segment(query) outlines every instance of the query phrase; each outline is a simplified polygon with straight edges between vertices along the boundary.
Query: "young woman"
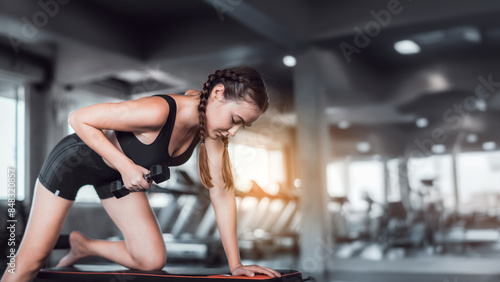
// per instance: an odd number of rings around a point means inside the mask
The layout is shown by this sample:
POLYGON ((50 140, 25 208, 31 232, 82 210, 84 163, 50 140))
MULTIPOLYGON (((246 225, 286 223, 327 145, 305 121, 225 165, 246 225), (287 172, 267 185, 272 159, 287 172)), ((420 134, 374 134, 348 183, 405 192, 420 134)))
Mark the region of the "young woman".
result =
POLYGON ((26 231, 16 257, 14 275, 6 269, 2 281, 28 281, 34 278, 44 264, 55 244, 79 188, 86 184, 93 184, 106 211, 123 234, 124 241, 93 240, 76 231, 70 234, 71 251, 56 266, 69 266, 85 256, 100 256, 132 269, 148 271, 162 269, 166 261, 166 250, 160 229, 145 192, 151 185, 144 177, 150 166, 163 162, 169 165, 180 165, 189 159, 196 145, 200 141, 199 169, 202 183, 208 188, 222 242, 232 275, 254 276, 256 272, 279 278, 279 273, 271 269, 255 265, 243 266, 240 260, 236 231, 236 208, 232 174, 227 150, 228 136, 234 136, 241 127, 249 126, 265 112, 268 106, 268 98, 264 84, 258 72, 247 67, 218 70, 209 76, 201 91, 190 90, 184 95, 160 95, 117 103, 104 103, 82 108, 71 114, 69 121, 76 133, 66 137, 55 147, 42 167, 35 188, 35 193, 26 231), (128 190, 135 192, 118 199, 100 186, 121 178, 128 190))

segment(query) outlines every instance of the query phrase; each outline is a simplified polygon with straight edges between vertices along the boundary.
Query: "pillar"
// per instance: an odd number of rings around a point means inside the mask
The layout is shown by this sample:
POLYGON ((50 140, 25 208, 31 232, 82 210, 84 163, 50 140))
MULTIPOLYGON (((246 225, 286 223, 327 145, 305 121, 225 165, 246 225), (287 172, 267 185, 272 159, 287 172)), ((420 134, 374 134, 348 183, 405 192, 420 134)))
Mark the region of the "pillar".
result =
POLYGON ((300 269, 307 273, 325 273, 328 258, 333 255, 333 247, 329 239, 331 238, 329 229, 331 225, 328 216, 327 208, 328 198, 326 180, 326 168, 329 157, 329 134, 328 125, 325 115, 325 86, 318 63, 321 59, 322 53, 316 49, 309 49, 298 56, 294 72, 294 103, 297 116, 297 128, 296 132, 297 148, 297 166, 299 177, 302 181, 301 191, 299 204, 302 215, 301 229, 300 260, 300 269))

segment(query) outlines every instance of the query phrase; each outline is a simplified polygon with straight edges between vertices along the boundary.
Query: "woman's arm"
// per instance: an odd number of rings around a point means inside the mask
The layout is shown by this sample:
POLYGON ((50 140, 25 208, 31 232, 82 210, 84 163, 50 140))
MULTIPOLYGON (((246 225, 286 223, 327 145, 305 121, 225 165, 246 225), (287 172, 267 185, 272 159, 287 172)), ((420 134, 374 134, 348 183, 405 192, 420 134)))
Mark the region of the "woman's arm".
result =
POLYGON ((110 142, 105 136, 102 130, 114 130, 144 133, 153 132, 161 129, 168 115, 169 108, 159 100, 165 100, 160 97, 147 97, 134 100, 117 103, 102 103, 82 108, 72 113, 69 118, 69 122, 76 133, 88 146, 105 159, 114 167, 119 171, 126 187, 133 191, 140 191, 150 187, 150 183, 144 180, 143 175, 148 173, 147 169, 137 165, 110 142))
POLYGON ((215 212, 217 224, 230 269, 233 275, 242 275, 253 276, 257 273, 262 273, 274 277, 281 277, 279 273, 271 269, 255 265, 243 266, 241 262, 238 245, 236 217, 237 213, 235 197, 234 191, 229 191, 224 188, 224 183, 222 179, 221 169, 222 165, 222 155, 224 148, 222 140, 213 140, 208 138, 204 141, 207 148, 207 153, 209 160, 210 173, 214 187, 210 188, 210 198, 215 212))

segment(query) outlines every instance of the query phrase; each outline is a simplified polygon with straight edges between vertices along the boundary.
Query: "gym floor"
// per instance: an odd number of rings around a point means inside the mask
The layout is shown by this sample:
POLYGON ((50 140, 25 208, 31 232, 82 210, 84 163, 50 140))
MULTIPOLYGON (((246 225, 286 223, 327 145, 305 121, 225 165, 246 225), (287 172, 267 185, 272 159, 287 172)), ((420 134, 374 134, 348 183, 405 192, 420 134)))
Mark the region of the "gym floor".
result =
MULTIPOLYGON (((302 266, 295 257, 286 256, 254 261, 246 261, 246 263, 257 263, 274 268, 284 268, 301 269, 305 276, 311 275, 318 281, 338 282, 342 281, 357 282, 397 282, 405 281, 412 282, 433 281, 440 282, 489 281, 500 281, 500 270, 499 266, 500 258, 500 243, 491 246, 481 246, 464 249, 451 250, 445 254, 438 254, 431 247, 413 250, 395 248, 390 250, 383 257, 381 245, 371 243, 357 242, 336 246, 334 253, 326 259, 327 272, 322 274, 307 272, 307 263, 302 266), (349 248, 351 256, 346 257, 349 248)), ((310 268, 315 266, 311 264, 310 268)))
MULTIPOLYGON (((244 259, 243 264, 257 264, 276 269, 298 269, 302 271, 304 277, 312 276, 317 281, 339 282, 343 281, 354 282, 420 282, 425 281, 448 282, 487 282, 500 281, 500 270, 498 266, 500 261, 500 243, 492 245, 473 246, 464 248, 458 248, 447 250, 445 254, 438 248, 427 247, 415 249, 393 248, 383 254, 383 248, 380 244, 358 241, 350 243, 340 244, 336 246, 325 260, 313 259, 301 264, 297 255, 287 254, 266 254, 264 258, 254 259, 244 259), (316 263, 325 263, 327 269, 326 273, 315 273, 316 263)), ((164 270, 173 271, 180 268, 197 270, 201 268, 212 269, 218 269, 222 272, 226 272, 228 267, 225 263, 209 265, 203 263, 182 261, 184 262, 168 262, 164 270)), ((95 257, 82 259, 79 264, 91 264, 96 268, 100 266, 109 268, 109 262, 95 257)), ((55 250, 51 257, 54 261, 65 254, 66 250, 55 250)), ((118 265, 112 265, 113 269, 123 269, 118 265)))

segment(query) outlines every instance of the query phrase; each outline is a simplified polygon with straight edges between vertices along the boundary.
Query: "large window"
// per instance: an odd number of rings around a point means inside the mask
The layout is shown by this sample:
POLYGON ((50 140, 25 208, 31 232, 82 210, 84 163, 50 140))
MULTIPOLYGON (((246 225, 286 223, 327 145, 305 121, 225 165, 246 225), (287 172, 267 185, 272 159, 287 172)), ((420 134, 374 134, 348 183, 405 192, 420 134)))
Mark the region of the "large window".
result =
POLYGON ((234 144, 230 143, 229 148, 229 152, 233 168, 235 178, 236 188, 240 189, 247 184, 250 180, 254 181, 268 193, 274 194, 278 193, 279 185, 284 183, 286 178, 285 173, 283 152, 278 150, 269 150, 238 144, 234 144))
POLYGON ((354 161, 349 163, 348 170, 348 179, 349 183, 348 192, 348 197, 352 208, 359 211, 368 209, 368 203, 365 199, 366 195, 376 202, 379 203, 383 203, 384 199, 384 163, 377 160, 371 160, 369 161, 354 161))
POLYGON ((399 180, 400 176, 399 164, 400 160, 398 159, 392 159, 386 162, 388 172, 387 195, 387 200, 388 202, 392 202, 401 201, 400 178, 399 180))
MULTIPOLYGON (((2 114, 2 121, 0 124, 2 135, 0 139, 0 182, 1 187, 7 187, 7 173, 9 168, 14 169, 16 173, 16 196, 18 200, 24 200, 25 196, 25 113, 24 88, 21 86, 5 84, 0 81, 0 111, 2 114)), ((7 189, 0 189, 0 199, 7 199, 7 189)))
POLYGON ((412 192, 410 196, 412 207, 417 209, 426 208, 422 206, 425 202, 431 202, 442 201, 444 207, 450 209, 454 208, 454 194, 453 181, 452 158, 450 155, 436 155, 423 158, 412 158, 408 160, 408 172, 409 182, 412 192), (432 185, 430 185, 430 180, 432 180, 432 185))
POLYGON ((353 210, 360 211, 365 210, 368 206, 366 199, 366 195, 376 202, 382 204, 384 200, 385 191, 384 187, 385 183, 384 176, 384 163, 377 160, 369 160, 365 161, 339 161, 333 162, 327 165, 327 184, 328 194, 332 197, 341 197, 348 196, 350 206, 353 210))
POLYGON ((344 161, 335 161, 327 165, 327 186, 328 194, 332 197, 342 197, 346 196, 347 192, 346 188, 347 184, 345 179, 346 177, 344 161))
POLYGON ((493 152, 483 152, 463 153, 458 156, 457 161, 457 177, 459 196, 459 211, 466 213, 476 211, 497 215, 499 207, 500 187, 500 151, 493 152))

